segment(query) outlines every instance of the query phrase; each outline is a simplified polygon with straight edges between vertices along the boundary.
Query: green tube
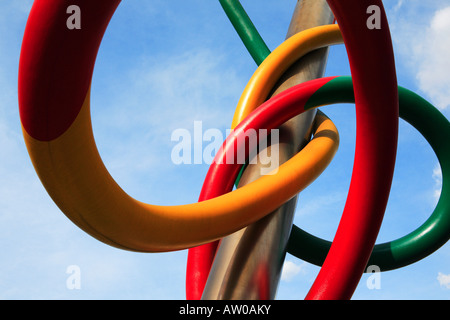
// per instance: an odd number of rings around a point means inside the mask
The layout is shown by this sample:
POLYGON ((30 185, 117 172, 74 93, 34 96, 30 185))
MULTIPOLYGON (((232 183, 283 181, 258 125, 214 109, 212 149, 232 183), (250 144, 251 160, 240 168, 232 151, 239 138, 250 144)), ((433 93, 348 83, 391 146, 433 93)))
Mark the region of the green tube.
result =
POLYGON ((270 51, 254 25, 239 1, 237 0, 219 0, 222 7, 248 51, 258 66, 259 66, 270 53, 270 51))
POLYGON ((374 253, 373 259, 369 260, 369 264, 377 264, 381 262, 388 267, 399 267, 408 265, 425 257, 434 252, 449 240, 450 236, 450 199, 449 195, 450 181, 450 149, 449 145, 450 137, 450 123, 441 113, 428 102, 416 94, 409 92, 407 89, 399 88, 399 93, 402 98, 400 110, 400 116, 409 123, 413 125, 424 137, 428 142, 437 156, 441 167, 443 179, 441 194, 440 198, 433 213, 419 228, 405 236, 389 243, 381 244, 374 253), (388 251, 391 255, 380 254, 384 251, 388 251))
MULTIPOLYGON (((449 146, 450 136, 450 123, 434 106, 418 95, 404 88, 399 87, 399 95, 400 117, 417 129, 430 144, 438 159, 441 167, 443 178, 441 196, 431 216, 418 228, 405 236, 393 241, 375 245, 371 256, 368 265, 377 265, 381 271, 393 270, 416 262, 426 257, 437 250, 450 239, 450 150, 449 146)), ((324 261, 331 246, 331 242, 314 236, 294 225, 289 239, 287 251, 291 254, 310 263, 320 266, 324 261)), ((349 103, 354 102, 352 81, 350 77, 338 77, 328 83, 316 92, 307 103, 307 105, 315 104, 323 105, 330 104, 335 97, 344 97, 349 103)))

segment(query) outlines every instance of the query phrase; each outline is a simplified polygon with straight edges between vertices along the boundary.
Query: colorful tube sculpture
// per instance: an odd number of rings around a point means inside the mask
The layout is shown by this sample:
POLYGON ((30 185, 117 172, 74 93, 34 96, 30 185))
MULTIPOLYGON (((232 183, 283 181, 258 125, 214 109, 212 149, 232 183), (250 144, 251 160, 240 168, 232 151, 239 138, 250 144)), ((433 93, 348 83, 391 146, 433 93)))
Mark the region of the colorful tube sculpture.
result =
MULTIPOLYGON (((313 138, 304 149, 278 168, 275 174, 265 176, 241 188, 232 190, 243 166, 231 156, 243 151, 250 153, 242 145, 247 130, 275 129, 291 118, 312 108, 340 102, 355 103, 357 127, 354 165, 349 192, 343 214, 334 239, 330 242, 314 237, 297 227, 293 229, 288 250, 300 258, 323 266, 305 299, 350 299, 368 263, 377 263, 385 270, 401 267, 424 258, 449 240, 450 220, 448 193, 450 125, 448 121, 426 101, 406 89, 398 88, 392 45, 388 23, 380 0, 328 1, 338 24, 309 29, 290 38, 270 53, 260 37, 248 37, 250 52, 259 66, 241 96, 231 126, 235 130, 227 137, 209 169, 198 202, 184 205, 162 206, 143 203, 129 196, 112 178, 102 161, 95 144, 90 116, 90 88, 97 52, 108 24, 119 4, 119 0, 101 1, 75 0, 70 2, 83 8, 83 28, 74 32, 65 28, 67 3, 59 0, 35 0, 30 14, 23 39, 19 72, 19 109, 24 138, 33 165, 49 195, 65 215, 79 227, 98 240, 121 249, 144 252, 162 252, 187 249, 207 244, 188 259, 187 288, 188 298, 200 299, 217 246, 216 241, 263 218, 312 183, 328 166, 337 150, 339 138, 336 127, 326 116, 319 114, 313 138), (444 176, 442 196, 435 210, 428 221, 411 234, 387 244, 375 245, 389 196, 396 156, 399 112, 401 116, 419 130, 430 143, 439 159, 444 176), (292 63, 311 50, 343 42, 347 48, 352 77, 328 77, 310 81, 293 87, 267 100, 277 80, 292 63), (366 27, 366 9, 373 4, 380 8, 380 28, 372 29, 366 27), (425 116, 433 119, 432 127, 423 123, 425 116)), ((250 21, 242 7, 232 10, 240 2, 220 0, 235 25, 249 26, 250 21)))

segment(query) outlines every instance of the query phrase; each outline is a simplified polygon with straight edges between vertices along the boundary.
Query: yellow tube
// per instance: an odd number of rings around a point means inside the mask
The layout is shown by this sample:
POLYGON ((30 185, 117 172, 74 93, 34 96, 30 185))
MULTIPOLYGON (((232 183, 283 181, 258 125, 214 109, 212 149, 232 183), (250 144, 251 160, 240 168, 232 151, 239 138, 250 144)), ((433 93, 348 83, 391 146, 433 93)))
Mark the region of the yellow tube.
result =
POLYGON ((265 101, 278 80, 291 65, 301 57, 312 51, 326 46, 343 43, 343 39, 340 31, 338 25, 326 25, 308 29, 297 34, 286 40, 269 55, 262 63, 255 72, 247 84, 239 100, 234 116, 231 127, 234 128, 257 107, 265 101))
MULTIPOLYGON (((99 240, 116 247, 133 251, 156 252, 184 249, 219 239, 258 220, 278 207, 307 186, 319 176, 331 161, 337 149, 338 143, 337 129, 329 119, 325 119, 317 129, 317 133, 328 132, 323 135, 317 134, 311 142, 299 153, 280 167, 275 175, 266 175, 254 182, 227 194, 204 202, 175 206, 160 206, 143 203, 129 196, 114 180, 106 169, 97 150, 92 130, 90 114, 90 97, 89 92, 79 114, 74 122, 66 132, 56 139, 48 142, 36 140, 23 131, 28 150, 36 170, 47 191, 58 206, 72 221, 85 231, 99 240)), ((263 102, 276 79, 289 64, 286 60, 293 62, 303 54, 320 47, 341 41, 340 34, 336 26, 325 26, 296 35, 284 43, 270 55, 267 61, 258 69, 247 87, 239 104, 234 123, 239 121, 263 102)))

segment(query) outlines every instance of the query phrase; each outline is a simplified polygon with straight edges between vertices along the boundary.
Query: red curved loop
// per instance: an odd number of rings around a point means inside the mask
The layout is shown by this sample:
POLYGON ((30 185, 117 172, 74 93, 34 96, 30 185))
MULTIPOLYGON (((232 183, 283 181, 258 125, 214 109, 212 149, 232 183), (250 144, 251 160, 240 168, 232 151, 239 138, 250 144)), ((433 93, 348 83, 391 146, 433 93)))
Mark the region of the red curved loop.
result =
POLYGON ((397 145, 399 110, 397 82, 393 50, 389 28, 383 5, 381 0, 361 0, 355 1, 327 0, 334 13, 342 32, 349 58, 355 93, 357 125, 356 152, 349 193, 341 220, 328 255, 306 299, 350 299, 364 271, 379 232, 389 196, 395 164, 397 145), (380 7, 380 29, 368 29, 367 24, 367 8, 372 5, 380 7), (364 186, 373 186, 370 191, 364 186))
POLYGON ((24 37, 28 41, 23 41, 21 49, 19 75, 19 107, 21 122, 27 133, 34 138, 41 141, 50 141, 57 138, 68 129, 77 116, 85 99, 90 86, 96 58, 99 45, 109 22, 121 0, 96 1, 76 0, 71 1, 69 5, 77 5, 83 12, 82 29, 71 30, 66 27, 66 19, 70 16, 65 14, 69 4, 65 1, 55 0, 35 1, 30 13, 24 37), (35 76, 40 74, 46 74, 45 81, 35 76), (40 36, 45 33, 45 37, 40 36))

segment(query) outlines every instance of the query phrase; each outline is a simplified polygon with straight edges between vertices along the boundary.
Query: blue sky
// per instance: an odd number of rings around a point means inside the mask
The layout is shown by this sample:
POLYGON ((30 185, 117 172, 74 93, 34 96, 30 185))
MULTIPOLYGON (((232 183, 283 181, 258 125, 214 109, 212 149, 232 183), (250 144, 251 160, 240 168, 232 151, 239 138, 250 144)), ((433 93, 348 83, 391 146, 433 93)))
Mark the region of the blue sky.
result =
MULTIPOLYGON (((224 131, 230 125, 239 96, 256 67, 228 21, 218 2, 209 0, 129 1, 122 2, 111 22, 99 52, 92 85, 92 113, 95 138, 103 160, 114 178, 133 197, 149 203, 166 205, 196 202, 208 165, 174 165, 171 160, 171 133, 178 128, 192 129, 195 121, 203 121, 203 128, 217 128, 224 131)), ((90 237, 70 222, 52 202, 34 172, 22 138, 17 101, 17 73, 22 35, 32 0, 1 0, 0 6, 0 145, 2 149, 0 163, 0 299, 183 299, 187 251, 154 254, 134 253, 112 248, 90 237), (81 273, 81 289, 67 289, 67 267, 77 265, 81 273)), ((436 105, 446 117, 450 118, 450 61, 450 6, 448 1, 389 0, 385 2, 394 42, 399 84, 419 93, 436 105)), ((441 177, 437 160, 427 142, 412 128, 401 120, 400 125, 398 157, 391 195, 378 242, 391 241, 412 231, 424 222, 434 209, 440 189, 441 177)), ((294 222, 307 231, 329 240, 333 238, 345 203, 353 165, 355 118, 353 105, 337 105, 321 108, 334 122, 341 135, 340 148, 333 162, 321 177, 300 195, 294 222)), ((450 245, 446 244, 434 254, 413 265, 381 274, 379 289, 369 289, 366 283, 368 276, 364 275, 353 299, 450 299, 450 245)), ((271 50, 283 42, 296 1, 243 0, 242 3, 271 50)), ((320 269, 288 255, 277 295, 277 299, 303 299, 320 269)), ((348 75, 349 71, 345 48, 341 45, 331 48, 326 75, 348 75)))

